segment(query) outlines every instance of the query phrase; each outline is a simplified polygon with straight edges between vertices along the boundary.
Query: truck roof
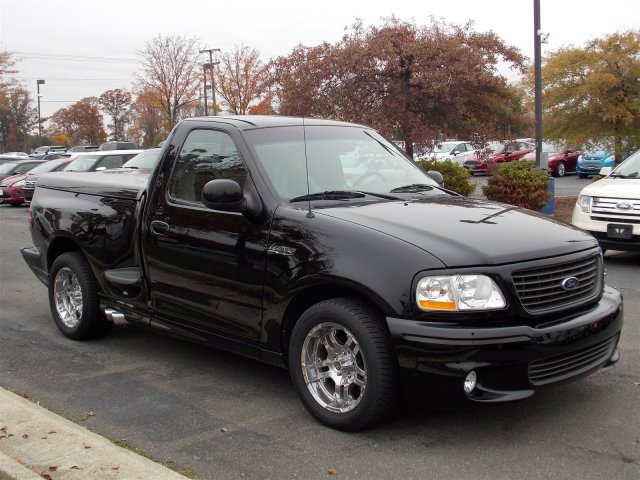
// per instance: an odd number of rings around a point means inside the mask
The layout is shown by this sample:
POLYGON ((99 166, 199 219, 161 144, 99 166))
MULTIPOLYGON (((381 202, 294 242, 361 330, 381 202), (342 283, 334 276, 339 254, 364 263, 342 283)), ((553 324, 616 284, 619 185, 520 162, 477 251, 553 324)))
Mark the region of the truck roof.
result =
POLYGON ((265 115, 239 115, 235 116, 219 116, 197 117, 184 120, 186 122, 198 121, 199 122, 213 122, 230 124, 241 130, 247 130, 256 128, 260 128, 282 126, 306 126, 317 125, 354 127, 355 126, 360 126, 364 128, 371 128, 364 126, 346 122, 331 120, 319 119, 304 117, 269 116, 265 115))

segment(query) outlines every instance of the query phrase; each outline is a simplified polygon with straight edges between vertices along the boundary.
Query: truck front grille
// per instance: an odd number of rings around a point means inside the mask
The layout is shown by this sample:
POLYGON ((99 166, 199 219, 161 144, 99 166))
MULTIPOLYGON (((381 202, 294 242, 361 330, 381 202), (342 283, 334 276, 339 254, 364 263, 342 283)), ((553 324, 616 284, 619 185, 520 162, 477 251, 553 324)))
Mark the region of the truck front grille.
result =
POLYGON ((554 264, 536 268, 516 271, 511 275, 521 304, 529 313, 538 314, 562 310, 584 304, 597 298, 600 294, 602 287, 602 262, 600 254, 591 256, 570 262, 554 264), (578 279, 569 281, 570 278, 578 279))
POLYGON ((606 361, 612 355, 615 345, 616 337, 615 337, 570 353, 531 362, 528 369, 529 379, 533 385, 542 385, 559 381, 578 375, 598 366, 606 361))

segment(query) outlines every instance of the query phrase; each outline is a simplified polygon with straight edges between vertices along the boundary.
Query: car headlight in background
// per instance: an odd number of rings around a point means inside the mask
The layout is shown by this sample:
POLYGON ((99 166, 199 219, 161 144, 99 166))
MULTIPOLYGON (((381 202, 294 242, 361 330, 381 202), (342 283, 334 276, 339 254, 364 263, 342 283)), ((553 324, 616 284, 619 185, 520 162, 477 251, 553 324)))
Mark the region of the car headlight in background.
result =
POLYGON ((578 162, 582 162, 583 158, 583 157, 582 153, 581 155, 579 155, 577 160, 578 162))
POLYGON ((424 277, 417 283, 416 300, 420 309, 426 311, 458 311, 481 310, 491 310, 504 308, 506 304, 503 294, 492 279, 483 275, 455 275, 451 276, 442 276, 424 277))
POLYGON ((604 161, 605 165, 607 163, 615 163, 615 154, 606 158, 604 161))
POLYGON ((584 213, 591 213, 591 208, 593 200, 593 197, 585 195, 579 195, 577 200, 576 203, 580 208, 580 210, 584 213))
POLYGON ((25 185, 25 180, 21 180, 11 185, 14 187, 21 187, 25 185))

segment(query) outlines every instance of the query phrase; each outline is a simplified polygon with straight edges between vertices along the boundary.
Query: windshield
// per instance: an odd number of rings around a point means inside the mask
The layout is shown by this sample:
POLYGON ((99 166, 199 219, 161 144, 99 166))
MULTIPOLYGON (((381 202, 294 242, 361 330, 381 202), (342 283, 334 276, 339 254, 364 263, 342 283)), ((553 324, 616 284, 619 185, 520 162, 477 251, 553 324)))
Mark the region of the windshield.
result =
POLYGON ((39 165, 32 169, 27 173, 30 175, 39 174, 49 172, 55 170, 59 165, 67 162, 67 160, 51 160, 39 165))
POLYGON ((79 156, 65 167, 62 171, 70 171, 83 172, 90 171, 100 157, 100 155, 82 155, 84 156, 79 156))
POLYGON ((125 168, 150 169, 154 168, 160 157, 162 149, 158 148, 153 148, 140 153, 126 162, 123 166, 125 168))
POLYGON ((5 163, 1 165, 0 166, 0 174, 7 174, 13 172, 17 165, 16 163, 5 163))
MULTIPOLYGON (((373 130, 360 127, 322 126, 295 126, 251 130, 245 133, 248 143, 282 201, 289 201, 305 195, 326 192, 357 191, 375 195, 384 195, 410 185, 424 185, 435 188, 436 183, 409 160, 393 145, 373 130)), ((432 190, 423 189, 426 193, 432 190)))
POLYGON ((612 175, 617 176, 624 176, 632 178, 640 178, 640 150, 629 157, 618 166, 612 173, 612 175))
POLYGON ((435 147, 433 151, 435 153, 447 153, 453 149, 453 148, 459 144, 459 142, 442 142, 442 143, 435 145, 435 147))

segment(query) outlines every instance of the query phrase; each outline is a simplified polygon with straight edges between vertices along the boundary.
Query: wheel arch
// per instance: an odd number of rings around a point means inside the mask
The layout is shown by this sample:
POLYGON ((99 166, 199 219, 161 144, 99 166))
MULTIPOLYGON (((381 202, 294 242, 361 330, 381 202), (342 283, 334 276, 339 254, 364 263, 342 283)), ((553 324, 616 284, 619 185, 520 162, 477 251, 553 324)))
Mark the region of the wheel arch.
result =
POLYGON ((70 252, 78 252, 84 255, 79 245, 71 238, 65 236, 61 236, 54 239, 50 244, 47 250, 47 271, 51 272, 51 268, 56 258, 65 253, 70 252))
MULTIPOLYGON (((306 285, 296 291, 288 302, 282 317, 280 341, 285 363, 288 361, 289 342, 293 328, 303 312, 312 306, 322 301, 334 298, 347 297, 353 298, 369 305, 377 311, 383 318, 386 312, 392 312, 391 306, 381 297, 365 287, 342 279, 325 279, 306 285)), ((386 323, 382 327, 389 329, 386 323)))

